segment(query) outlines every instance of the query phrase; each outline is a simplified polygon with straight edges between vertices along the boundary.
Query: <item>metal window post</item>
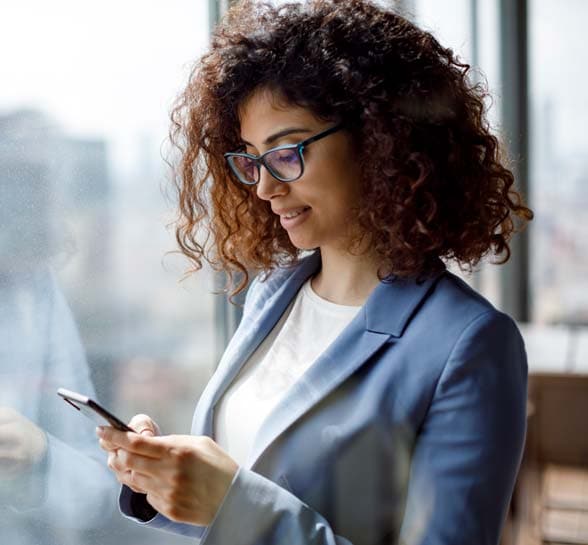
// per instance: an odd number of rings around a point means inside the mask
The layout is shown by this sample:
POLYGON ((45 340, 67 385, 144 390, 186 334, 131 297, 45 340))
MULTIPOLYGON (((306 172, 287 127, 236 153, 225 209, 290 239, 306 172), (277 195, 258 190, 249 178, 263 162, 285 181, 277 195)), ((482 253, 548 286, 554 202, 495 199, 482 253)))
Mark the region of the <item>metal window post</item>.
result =
MULTIPOLYGON (((242 316, 242 307, 231 304, 228 300, 228 296, 222 294, 215 295, 214 306, 214 316, 216 347, 215 368, 220 360, 225 350, 227 345, 237 328, 242 316)), ((211 31, 234 0, 209 0, 208 4, 209 14, 209 25, 211 31)), ((214 290, 220 290, 225 284, 225 273, 214 273, 214 290)), ((240 305, 244 304, 245 292, 243 292, 234 299, 240 305)))
MULTIPOLYGON (((517 189, 522 195, 525 202, 529 201, 528 167, 529 163, 529 119, 528 112, 529 102, 528 79, 528 33, 527 0, 500 0, 500 64, 502 84, 502 126, 513 168, 517 189)), ((510 243, 512 254, 510 261, 501 267, 501 308, 518 321, 528 322, 530 317, 529 278, 529 238, 528 229, 515 235, 510 243)))

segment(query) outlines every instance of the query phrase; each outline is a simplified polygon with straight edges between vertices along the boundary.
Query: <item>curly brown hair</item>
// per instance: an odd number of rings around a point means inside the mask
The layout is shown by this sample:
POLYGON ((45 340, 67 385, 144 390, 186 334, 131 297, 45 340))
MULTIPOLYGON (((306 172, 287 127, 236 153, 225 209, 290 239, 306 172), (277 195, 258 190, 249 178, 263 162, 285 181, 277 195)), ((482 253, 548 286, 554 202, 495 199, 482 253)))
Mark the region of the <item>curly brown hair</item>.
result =
POLYGON ((534 215, 522 202, 521 196, 513 188, 514 176, 506 166, 497 138, 492 134, 485 116, 486 85, 469 81, 470 67, 433 37, 398 14, 364 0, 313 0, 276 6, 268 2, 244 0, 233 6, 213 32, 210 48, 194 65, 188 84, 178 98, 171 113, 170 141, 181 154, 174 179, 179 197, 179 215, 175 234, 181 250, 199 271, 204 258, 214 269, 227 271, 235 295, 248 285, 250 270, 269 273, 278 266, 296 265, 302 252, 294 246, 267 201, 257 198, 255 190, 235 180, 222 154, 241 146, 239 108, 253 92, 265 88, 275 91, 290 104, 306 108, 321 120, 343 122, 350 132, 362 169, 358 222, 384 264, 378 275, 382 278, 432 274, 446 260, 456 261, 462 269, 471 269, 491 250, 505 262, 510 258, 509 240, 514 232, 534 215), (202 241, 200 228, 207 234, 202 241))

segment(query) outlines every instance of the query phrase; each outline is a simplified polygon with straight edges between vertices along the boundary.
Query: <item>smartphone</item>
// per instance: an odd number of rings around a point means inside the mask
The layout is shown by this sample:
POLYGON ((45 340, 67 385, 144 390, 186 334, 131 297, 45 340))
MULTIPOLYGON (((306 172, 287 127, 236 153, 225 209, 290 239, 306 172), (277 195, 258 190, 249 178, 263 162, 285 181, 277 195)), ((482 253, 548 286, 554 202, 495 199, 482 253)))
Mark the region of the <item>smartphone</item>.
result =
POLYGON ((113 427, 118 430, 134 432, 135 431, 125 424, 125 423, 95 401, 88 397, 78 393, 60 387, 56 393, 63 398, 66 402, 78 411, 100 425, 108 425, 113 427))

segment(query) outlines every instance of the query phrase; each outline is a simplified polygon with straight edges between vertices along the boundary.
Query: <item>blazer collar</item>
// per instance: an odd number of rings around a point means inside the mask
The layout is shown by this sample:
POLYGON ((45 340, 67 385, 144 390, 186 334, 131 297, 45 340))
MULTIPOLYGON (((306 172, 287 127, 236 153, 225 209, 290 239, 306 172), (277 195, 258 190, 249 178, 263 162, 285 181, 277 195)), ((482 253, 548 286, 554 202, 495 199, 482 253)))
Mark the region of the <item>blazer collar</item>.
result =
POLYGON ((373 332, 386 333, 394 337, 401 337, 409 322, 445 270, 443 270, 433 276, 418 282, 415 278, 399 279, 392 281, 381 281, 372 292, 365 303, 366 317, 366 329, 373 332))
MULTIPOLYGON (((397 279, 393 281, 381 281, 372 292, 364 304, 366 330, 378 333, 383 333, 398 337, 402 336, 408 322, 439 278, 445 271, 444 269, 434 275, 418 283, 416 278, 397 279)), ((284 292, 288 294, 295 293, 307 279, 319 270, 321 263, 319 251, 315 251, 302 262, 295 274, 291 276, 284 286, 284 292)))

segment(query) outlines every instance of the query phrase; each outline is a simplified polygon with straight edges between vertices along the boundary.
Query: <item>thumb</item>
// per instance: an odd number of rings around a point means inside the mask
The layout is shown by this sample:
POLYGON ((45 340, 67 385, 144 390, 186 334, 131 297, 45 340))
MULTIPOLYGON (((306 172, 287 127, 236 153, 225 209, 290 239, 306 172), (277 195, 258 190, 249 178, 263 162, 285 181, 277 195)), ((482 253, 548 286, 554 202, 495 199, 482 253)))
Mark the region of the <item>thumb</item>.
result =
POLYGON ((138 433, 144 435, 153 437, 161 434, 160 429, 156 422, 151 419, 148 415, 142 414, 136 414, 131 420, 128 425, 134 430, 138 433))

